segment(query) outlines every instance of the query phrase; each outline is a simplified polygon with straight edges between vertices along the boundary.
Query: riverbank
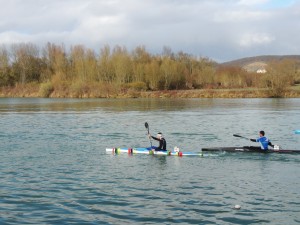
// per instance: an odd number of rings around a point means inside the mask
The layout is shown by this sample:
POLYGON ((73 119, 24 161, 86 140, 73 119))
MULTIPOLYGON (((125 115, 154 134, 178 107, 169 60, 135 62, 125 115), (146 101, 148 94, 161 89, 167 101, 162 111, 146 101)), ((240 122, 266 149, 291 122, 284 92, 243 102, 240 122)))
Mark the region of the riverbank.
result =
MULTIPOLYGON (((270 90, 264 89, 202 89, 198 90, 191 90, 169 91, 165 91, 145 92, 141 93, 142 97, 155 98, 265 98, 278 97, 280 96, 274 96, 270 90)), ((287 90, 282 93, 280 97, 284 98, 300 98, 300 90, 287 90)))
POLYGON ((37 84, 28 84, 24 85, 20 85, 13 87, 2 87, 0 90, 0 97, 38 97, 61 98, 270 98, 274 97, 291 98, 300 98, 300 87, 292 87, 281 91, 280 95, 276 94, 272 90, 263 88, 254 88, 232 89, 205 89, 183 90, 152 91, 138 91, 129 89, 120 91, 114 89, 97 86, 88 86, 82 89, 67 88, 51 89, 46 92, 37 84))

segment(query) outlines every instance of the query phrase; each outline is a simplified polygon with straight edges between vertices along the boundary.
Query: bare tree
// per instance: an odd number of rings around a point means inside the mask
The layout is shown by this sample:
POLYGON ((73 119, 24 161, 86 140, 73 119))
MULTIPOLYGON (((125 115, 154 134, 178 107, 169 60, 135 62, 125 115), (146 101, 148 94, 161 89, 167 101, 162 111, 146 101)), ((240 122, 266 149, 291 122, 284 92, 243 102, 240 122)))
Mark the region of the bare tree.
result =
POLYGON ((12 53, 14 61, 14 66, 15 70, 14 71, 19 78, 19 82, 23 84, 27 82, 36 81, 40 82, 39 81, 41 73, 42 62, 39 54, 39 50, 37 46, 30 43, 23 43, 19 44, 16 44, 12 45, 12 53))

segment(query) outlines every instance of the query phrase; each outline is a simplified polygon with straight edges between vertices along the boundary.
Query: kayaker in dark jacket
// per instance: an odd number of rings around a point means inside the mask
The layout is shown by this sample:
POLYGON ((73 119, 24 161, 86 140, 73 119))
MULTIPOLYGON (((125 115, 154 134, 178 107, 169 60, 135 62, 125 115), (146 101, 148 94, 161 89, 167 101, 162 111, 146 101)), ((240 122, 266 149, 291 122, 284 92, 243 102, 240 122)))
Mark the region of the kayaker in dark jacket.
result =
POLYGON ((152 136, 150 135, 152 134, 149 134, 149 138, 151 138, 158 141, 159 142, 159 146, 155 148, 156 152, 157 150, 161 150, 166 151, 166 146, 167 144, 165 138, 163 137, 161 132, 159 132, 156 137, 152 136))
POLYGON ((266 150, 268 150, 268 146, 272 146, 273 147, 272 143, 270 141, 266 136, 265 138, 265 133, 264 131, 260 131, 259 134, 259 138, 255 139, 250 139, 250 141, 255 142, 259 142, 261 145, 261 149, 266 150))

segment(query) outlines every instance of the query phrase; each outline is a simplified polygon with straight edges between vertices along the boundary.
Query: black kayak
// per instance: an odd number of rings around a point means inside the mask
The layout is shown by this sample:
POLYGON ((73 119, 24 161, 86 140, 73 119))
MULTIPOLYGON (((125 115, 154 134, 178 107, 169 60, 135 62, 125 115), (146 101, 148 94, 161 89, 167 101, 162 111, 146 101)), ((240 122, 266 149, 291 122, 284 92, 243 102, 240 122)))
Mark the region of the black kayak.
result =
POLYGON ((276 149, 263 150, 259 147, 255 146, 245 146, 241 147, 216 147, 202 148, 202 151, 211 152, 223 151, 226 152, 247 152, 252 153, 250 152, 263 153, 280 153, 295 154, 300 153, 300 150, 294 150, 276 149))

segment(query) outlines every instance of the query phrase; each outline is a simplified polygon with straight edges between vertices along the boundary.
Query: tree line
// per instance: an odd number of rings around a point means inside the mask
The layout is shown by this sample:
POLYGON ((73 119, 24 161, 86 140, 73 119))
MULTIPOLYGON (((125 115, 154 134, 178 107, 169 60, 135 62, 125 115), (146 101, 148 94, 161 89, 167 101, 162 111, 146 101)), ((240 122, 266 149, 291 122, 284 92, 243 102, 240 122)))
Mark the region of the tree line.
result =
POLYGON ((144 46, 139 46, 130 52, 125 47, 119 46, 112 47, 105 45, 97 52, 82 45, 71 46, 68 50, 63 44, 59 45, 50 43, 41 48, 31 43, 21 43, 19 44, 13 44, 9 47, 4 46, 0 47, 0 87, 29 83, 48 84, 51 89, 66 87, 76 84, 90 84, 99 83, 119 89, 152 90, 170 90, 189 89, 212 88, 235 88, 256 87, 271 88, 278 91, 286 87, 300 82, 299 69, 299 63, 292 60, 283 60, 279 62, 271 62, 266 69, 268 73, 260 74, 247 72, 243 68, 230 66, 221 66, 208 58, 198 57, 182 52, 174 53, 169 47, 164 47, 160 55, 148 53, 144 46))

